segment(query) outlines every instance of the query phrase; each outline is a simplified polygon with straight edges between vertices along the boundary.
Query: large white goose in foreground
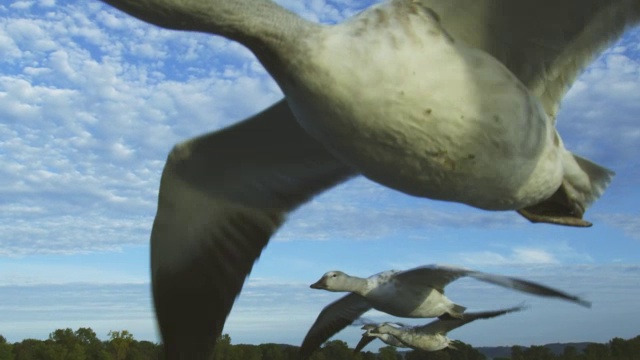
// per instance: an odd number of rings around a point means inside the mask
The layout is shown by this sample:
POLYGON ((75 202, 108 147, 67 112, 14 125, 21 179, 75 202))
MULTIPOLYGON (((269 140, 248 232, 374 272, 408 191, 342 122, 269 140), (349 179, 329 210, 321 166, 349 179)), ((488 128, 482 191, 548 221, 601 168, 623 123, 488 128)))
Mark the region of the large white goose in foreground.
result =
POLYGON ((581 70, 600 52, 640 18, 640 0, 393 0, 370 8, 343 23, 331 27, 309 22, 268 0, 102 0, 128 13, 160 27, 221 35, 248 46, 274 78, 286 96, 283 101, 233 127, 178 144, 170 154, 162 176, 157 215, 152 233, 152 276, 155 308, 168 357, 204 358, 210 353, 233 303, 253 265, 265 245, 290 212, 320 192, 358 174, 410 195, 464 203, 488 210, 517 210, 530 220, 581 226, 590 225, 581 218, 586 208, 604 191, 613 173, 567 151, 555 129, 554 120, 562 97, 581 70))
POLYGON ((428 318, 432 317, 453 318, 464 318, 465 307, 454 303, 445 295, 445 286, 462 277, 470 277, 477 280, 539 296, 553 297, 573 302, 589 308, 591 303, 574 295, 537 283, 517 278, 477 271, 459 267, 440 265, 426 265, 402 271, 389 270, 364 278, 349 275, 340 271, 329 271, 309 287, 336 292, 348 292, 350 293, 326 306, 320 313, 302 342, 300 352, 303 358, 307 357, 328 339, 370 310, 375 309, 395 316, 409 318, 428 318))

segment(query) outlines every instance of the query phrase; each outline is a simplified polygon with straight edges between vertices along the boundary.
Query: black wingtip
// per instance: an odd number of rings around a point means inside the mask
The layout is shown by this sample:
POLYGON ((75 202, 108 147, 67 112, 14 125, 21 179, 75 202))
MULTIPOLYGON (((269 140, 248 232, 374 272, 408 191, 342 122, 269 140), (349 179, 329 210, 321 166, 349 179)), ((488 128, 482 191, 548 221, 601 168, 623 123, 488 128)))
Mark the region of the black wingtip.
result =
POLYGON ((173 279, 176 275, 168 272, 157 271, 155 277, 156 282, 154 286, 154 301, 156 313, 163 341, 164 359, 198 359, 207 360, 211 358, 217 339, 220 335, 224 321, 220 324, 216 322, 215 306, 211 303, 211 290, 207 291, 205 287, 197 286, 195 282, 179 282, 168 280, 171 276, 173 279), (165 285, 171 284, 170 288, 165 285))

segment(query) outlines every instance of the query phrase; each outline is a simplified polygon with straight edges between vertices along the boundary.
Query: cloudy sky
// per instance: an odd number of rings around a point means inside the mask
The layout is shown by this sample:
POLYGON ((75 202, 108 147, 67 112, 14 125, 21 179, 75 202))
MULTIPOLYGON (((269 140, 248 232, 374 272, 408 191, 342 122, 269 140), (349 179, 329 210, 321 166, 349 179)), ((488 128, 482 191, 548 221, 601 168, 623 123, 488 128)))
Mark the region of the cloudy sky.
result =
MULTIPOLYGON (((277 101, 282 94, 263 68, 245 48, 216 36, 162 30, 130 18, 95 1, 9 0, 0 4, 0 302, 0 333, 12 342, 28 338, 44 339, 56 328, 91 327, 104 339, 109 330, 129 329, 137 339, 158 340, 150 298, 148 244, 160 175, 167 153, 176 142, 229 125, 277 101)), ((569 149, 614 170, 618 174, 605 194, 585 215, 595 225, 589 230, 528 223, 513 212, 485 212, 462 205, 412 198, 360 178, 336 187, 296 212, 271 242, 254 269, 225 326, 234 343, 299 343, 323 306, 342 295, 308 288, 326 271, 337 268, 361 277, 392 268, 403 269, 429 263, 448 263, 536 280, 583 296, 594 303, 592 310, 555 300, 535 298, 469 280, 454 282, 448 291, 451 298, 473 310, 486 310, 526 302, 532 306, 528 311, 473 324, 452 333, 453 337, 475 345, 540 344, 559 341, 606 341, 613 337, 628 338, 639 334, 640 262, 640 120, 640 30, 630 31, 587 69, 565 98, 558 120, 561 134, 569 149)), ((284 0, 280 2, 308 19, 333 23, 369 5, 370 1, 284 0)), ((350 327, 335 337, 355 345, 360 331, 350 327)), ((366 316, 377 321, 388 318, 373 311, 366 316)))

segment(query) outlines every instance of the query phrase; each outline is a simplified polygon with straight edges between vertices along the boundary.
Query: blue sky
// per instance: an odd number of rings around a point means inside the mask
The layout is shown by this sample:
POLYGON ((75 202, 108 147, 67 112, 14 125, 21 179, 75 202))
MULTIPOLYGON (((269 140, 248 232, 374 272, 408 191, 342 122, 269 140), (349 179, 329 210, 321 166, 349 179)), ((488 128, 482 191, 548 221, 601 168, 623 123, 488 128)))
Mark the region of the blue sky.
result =
MULTIPOLYGON (((161 170, 169 150, 178 141, 231 124, 277 101, 282 94, 254 56, 240 45, 209 35, 167 31, 152 27, 94 1, 7 1, 0 5, 0 218, 0 331, 11 342, 44 337, 57 328, 91 327, 104 339, 109 330, 129 329, 137 339, 158 340, 151 304, 149 279, 148 242, 161 170)), ((604 196, 589 209, 585 217, 596 224, 589 230, 528 223, 513 212, 486 212, 465 206, 410 197, 359 178, 329 191, 295 212, 263 253, 225 325, 233 343, 300 343, 321 308, 341 295, 308 288, 325 272, 336 268, 361 277, 392 268, 403 269, 430 263, 446 263, 528 278, 583 296, 594 303, 592 310, 559 301, 535 298, 470 280, 460 280, 447 289, 450 298, 472 310, 485 310, 527 302, 531 310, 469 325, 450 333, 455 338, 476 345, 540 344, 559 341, 606 341, 613 337, 628 338, 639 334, 640 264, 640 122, 640 30, 632 30, 589 67, 567 94, 557 121, 567 148, 614 170, 618 174, 604 196)), ((366 1, 282 0, 283 5, 312 20, 333 23, 370 4, 366 1)), ((355 345, 361 330, 350 327, 335 337, 355 345)), ((374 320, 390 319, 377 311, 365 315, 374 320)))

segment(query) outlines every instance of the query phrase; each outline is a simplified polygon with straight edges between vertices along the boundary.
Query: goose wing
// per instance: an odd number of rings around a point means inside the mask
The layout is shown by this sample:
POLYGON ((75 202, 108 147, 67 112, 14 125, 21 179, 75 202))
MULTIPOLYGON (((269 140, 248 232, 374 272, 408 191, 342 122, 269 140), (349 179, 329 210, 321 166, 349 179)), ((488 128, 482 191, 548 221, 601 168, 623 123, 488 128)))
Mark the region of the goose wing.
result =
POLYGON ((577 76, 609 45, 616 40, 630 27, 640 22, 640 0, 547 0, 525 1, 491 0, 420 0, 421 4, 432 9, 439 17, 443 26, 452 36, 489 53, 506 65, 541 101, 548 115, 555 119, 562 98, 577 76))
POLYGON ((154 304, 159 325, 168 358, 202 358, 211 352, 217 337, 221 334, 225 320, 253 265, 272 235, 284 221, 288 213, 320 192, 355 175, 354 171, 337 160, 300 128, 284 100, 266 110, 234 126, 192 139, 175 147, 169 156, 162 175, 157 212, 151 236, 151 262, 154 304))
POLYGON ((363 333, 361 338, 360 340, 354 349, 353 353, 355 354, 358 353, 365 347, 370 343, 376 339, 376 337, 374 336, 369 335, 368 331, 364 333, 363 333))
POLYGON ((492 318, 510 313, 524 310, 526 307, 521 305, 515 307, 493 311, 477 312, 464 313, 462 319, 456 318, 438 319, 422 326, 415 327, 415 331, 424 334, 441 334, 445 335, 452 330, 479 319, 487 319, 492 318))
POLYGON ((526 280, 513 277, 481 272, 459 267, 443 265, 427 265, 401 272, 396 275, 396 278, 401 285, 412 287, 429 286, 443 293, 447 284, 461 277, 467 276, 485 282, 539 296, 550 297, 554 297, 573 302, 586 307, 590 307, 591 303, 579 297, 541 284, 526 280))
POLYGON ((591 307, 591 303, 577 296, 569 294, 560 290, 556 289, 534 282, 518 278, 474 271, 470 271, 467 275, 478 280, 524 292, 534 295, 546 297, 553 297, 576 303, 582 306, 589 308, 591 307))
POLYGON ((354 293, 350 293, 326 306, 320 313, 306 335, 300 347, 300 359, 306 359, 312 355, 324 342, 353 322, 372 307, 366 299, 354 293))
POLYGON ((472 271, 461 267, 459 267, 440 265, 425 265, 397 273, 395 276, 397 282, 403 286, 414 287, 421 287, 428 286, 433 288, 444 294, 444 288, 450 283, 458 279, 465 276, 472 271))

